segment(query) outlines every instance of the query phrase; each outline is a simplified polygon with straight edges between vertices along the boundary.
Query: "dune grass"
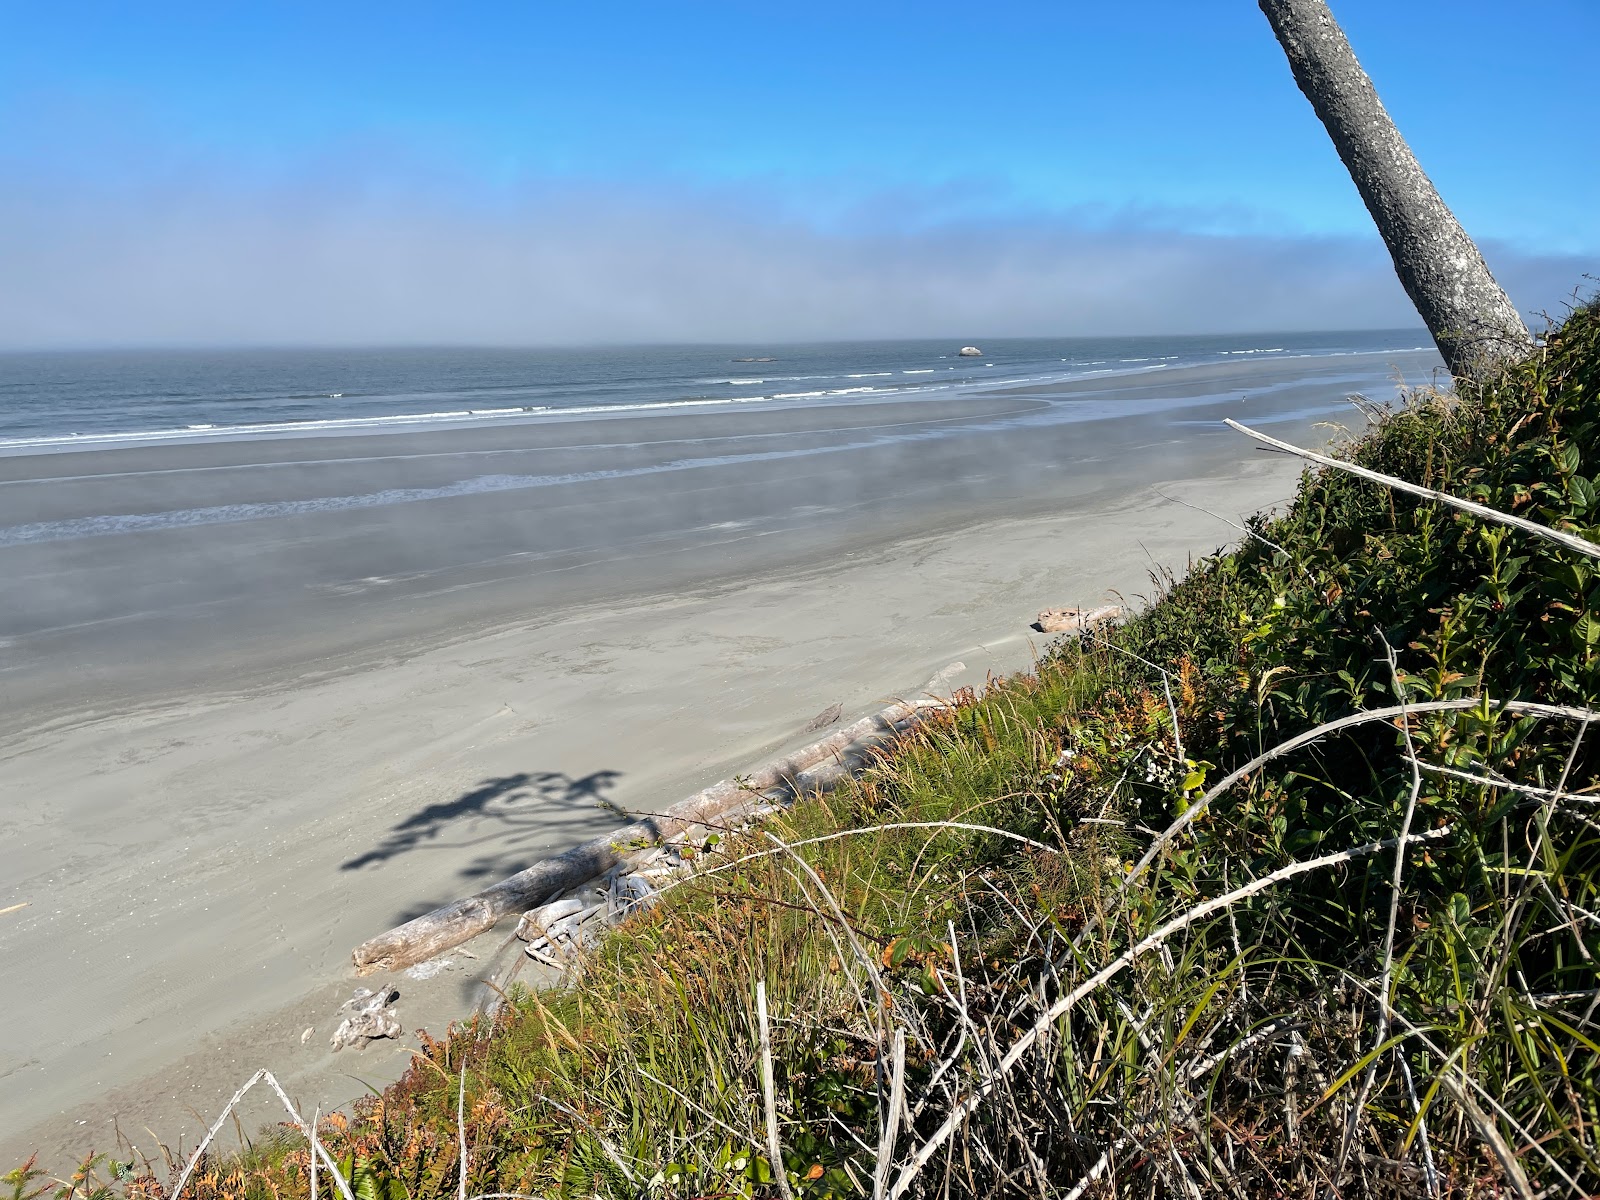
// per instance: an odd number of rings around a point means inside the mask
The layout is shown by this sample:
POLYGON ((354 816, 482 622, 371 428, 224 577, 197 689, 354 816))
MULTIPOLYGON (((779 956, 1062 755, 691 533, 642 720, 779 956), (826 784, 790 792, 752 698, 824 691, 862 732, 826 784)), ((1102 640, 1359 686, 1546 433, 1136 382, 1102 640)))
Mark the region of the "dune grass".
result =
MULTIPOLYGON (((430 1200, 470 1196, 1189 1196, 1588 1195, 1600 1190, 1600 881, 1600 730, 1588 728, 1600 685, 1600 562, 1511 528, 1330 469, 1306 475, 1289 511, 1160 590, 1145 612, 1107 636, 1060 645, 1031 673, 997 681, 902 737, 856 782, 712 847, 702 868, 592 952, 564 988, 513 994, 499 1015, 429 1040, 404 1080, 317 1131, 357 1200, 430 1200), (772 1095, 766 1095, 758 984, 769 1012, 772 1095)), ((1578 310, 1526 366, 1455 396, 1421 392, 1340 451, 1351 462, 1600 541, 1600 311, 1578 310)), ((241 1157, 205 1162, 185 1194, 258 1200, 307 1195, 311 1160, 303 1137, 274 1134, 241 1157)), ((159 1170, 135 1170, 113 1190, 154 1196, 171 1185, 159 1170)), ((89 1169, 62 1200, 103 1187, 89 1169)), ((13 1172, 17 1200, 34 1184, 13 1172)))

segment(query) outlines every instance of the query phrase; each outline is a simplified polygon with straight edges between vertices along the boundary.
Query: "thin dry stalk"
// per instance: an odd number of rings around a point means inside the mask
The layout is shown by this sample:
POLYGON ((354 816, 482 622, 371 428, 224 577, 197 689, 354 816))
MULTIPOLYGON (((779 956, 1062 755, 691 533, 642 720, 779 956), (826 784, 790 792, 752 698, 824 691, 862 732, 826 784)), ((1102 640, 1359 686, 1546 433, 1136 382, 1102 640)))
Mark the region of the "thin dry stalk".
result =
POLYGON ((1179 725, 1179 714, 1170 689, 1170 674, 1167 670, 1135 653, 1111 642, 1091 626, 1085 633, 1105 647, 1129 657, 1158 672, 1162 678, 1164 694, 1173 726, 1176 757, 1181 761, 1186 761, 1186 757, 1179 725))
POLYGON ((1418 1097, 1412 1072, 1408 1061, 1403 1051, 1397 1054, 1409 1100, 1417 1122, 1418 1136, 1422 1146, 1425 1175, 1430 1196, 1436 1197, 1440 1196, 1440 1182, 1432 1150, 1427 1121, 1418 1097))
POLYGON ((939 1062, 931 1074, 925 1086, 925 1096, 910 1113, 913 1124, 919 1118, 923 1110, 933 1099, 933 1089, 948 1071, 956 1065, 967 1042, 969 1028, 976 1029, 967 1007, 966 990, 960 964, 960 943, 952 921, 946 920, 947 928, 950 938, 952 961, 960 994, 952 994, 935 971, 934 976, 949 1001, 955 1006, 959 1020, 959 1033, 955 1048, 939 1062))
POLYGON ((877 1024, 880 1036, 880 1054, 883 1047, 882 1040, 888 1033, 888 1020, 886 1004, 889 993, 875 962, 866 951, 833 895, 811 865, 790 846, 769 832, 765 832, 765 836, 782 851, 789 854, 818 890, 839 922, 854 953, 865 969, 875 988, 875 1010, 878 1015, 877 1024))
POLYGON ((1495 700, 1485 697, 1448 699, 1366 710, 1322 724, 1277 745, 1238 768, 1206 792, 1158 836, 1122 882, 1124 891, 1144 873, 1166 847, 1219 797, 1263 765, 1338 731, 1376 721, 1383 721, 1411 714, 1467 710, 1482 707, 1526 715, 1587 721, 1600 719, 1600 713, 1580 708, 1514 700, 1495 700))
MULTIPOLYGON (((1391 877, 1391 894, 1386 926, 1379 990, 1380 998, 1378 1018, 1374 1032, 1374 1048, 1382 1047, 1388 1038, 1392 1015, 1389 998, 1393 975, 1394 953, 1405 861, 1404 839, 1409 835, 1422 785, 1422 775, 1410 727, 1410 713, 1394 650, 1379 633, 1385 645, 1391 683, 1395 695, 1401 699, 1401 726, 1406 748, 1405 756, 1411 770, 1412 779, 1400 829, 1401 845, 1397 847, 1391 877)), ((1361 1085, 1349 1112, 1334 1173, 1336 1177, 1342 1177, 1348 1156, 1354 1145, 1364 1110, 1376 1078, 1380 1062, 1384 1055, 1374 1056, 1364 1073, 1361 1085)))
MULTIPOLYGON (((1520 1122, 1477 1080, 1467 1073, 1456 1057, 1428 1035, 1427 1031, 1396 1011, 1394 1015, 1396 1023, 1404 1026, 1408 1035, 1437 1056, 1446 1066, 1441 1075, 1441 1084, 1454 1098, 1461 1099, 1463 1085, 1491 1109, 1521 1138, 1524 1145, 1539 1155, 1546 1165, 1566 1183, 1573 1196, 1587 1200, 1589 1195, 1538 1138, 1520 1122)), ((1346 982, 1370 995, 1374 995, 1368 983, 1348 973, 1340 973, 1346 982)), ((1486 1141, 1498 1158, 1499 1153, 1485 1136, 1486 1141)), ((1485 1121, 1492 1131, 1494 1126, 1485 1116, 1485 1121)), ((1481 1135, 1484 1129, 1474 1121, 1481 1135)), ((1499 1145, 1506 1146, 1502 1138, 1499 1145)))
POLYGON ((1521 530, 1592 558, 1600 558, 1600 546, 1586 540, 1483 505, 1415 484, 1278 440, 1231 419, 1224 422, 1235 430, 1275 448, 1323 466, 1335 469, 1403 492, 1438 501, 1488 520, 1521 530))
POLYGON ((1453 1076, 1447 1073, 1442 1085, 1455 1098, 1482 1139, 1488 1146, 1521 1200, 1534 1200, 1534 1192, 1521 1164, 1494 1124, 1453 1076))
POLYGON ((748 1131, 741 1131, 723 1121, 708 1109, 695 1101, 679 1089, 661 1079, 636 1063, 631 1068, 642 1077, 670 1093, 689 1108, 696 1112, 733 1137, 737 1143, 755 1140, 748 1131))
POLYGON ((765 1107, 767 1148, 771 1167, 778 1189, 786 1200, 792 1200, 793 1194, 789 1184, 782 1154, 778 1129, 772 1049, 766 994, 766 980, 758 980, 756 984, 756 1001, 762 1084, 765 1107))
POLYGON ((1078 1182, 1063 1196, 1062 1200, 1080 1200, 1086 1190, 1105 1173, 1111 1162, 1113 1155, 1128 1146, 1128 1140, 1124 1138, 1116 1141, 1106 1149, 1078 1182))
POLYGON ((583 1123, 594 1137, 606 1155, 630 1183, 637 1183, 637 1177, 625 1160, 618 1148, 608 1139, 581 1113, 567 1105, 547 1095, 540 1094, 538 1098, 583 1123))
MULTIPOLYGON (((1066 855, 1063 850, 1005 829, 976 823, 943 820, 919 822, 897 822, 849 829, 789 842, 781 842, 777 848, 753 852, 665 883, 657 889, 656 895, 662 895, 684 885, 697 882, 747 863, 787 853, 800 847, 825 843, 846 838, 899 830, 950 829, 995 835, 1034 849, 1057 855, 1066 855)), ((1120 826, 1122 822, 1108 822, 1120 826)))
POLYGON ((459 1079, 458 1102, 458 1130, 459 1152, 458 1179, 458 1200, 466 1200, 467 1192, 467 1177, 469 1166, 464 1114, 465 1094, 466 1058, 464 1054, 459 1079))

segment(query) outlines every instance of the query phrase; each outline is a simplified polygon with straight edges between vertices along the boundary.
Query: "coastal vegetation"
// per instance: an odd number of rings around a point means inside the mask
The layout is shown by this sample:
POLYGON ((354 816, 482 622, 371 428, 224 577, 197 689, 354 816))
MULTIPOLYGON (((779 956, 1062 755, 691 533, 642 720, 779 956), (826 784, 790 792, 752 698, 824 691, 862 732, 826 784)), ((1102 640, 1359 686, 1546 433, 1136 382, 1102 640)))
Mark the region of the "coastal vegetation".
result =
MULTIPOLYGON (((1055 646, 1030 673, 993 681, 897 740, 861 778, 709 848, 704 865, 572 967, 564 987, 514 991, 496 1014, 427 1038, 405 1079, 318 1126, 322 1193, 385 1200, 501 1195, 604 1196, 1589 1195, 1600 1189, 1600 879, 1600 733, 1590 729, 1600 680, 1600 567, 1600 451, 1600 308, 1577 310, 1522 364, 1443 393, 1424 388, 1342 444, 1338 460, 1574 536, 1578 548, 1331 467, 1306 474, 1287 512, 1254 520, 1239 547, 1195 564, 1122 628, 1055 646)), ((206 1157, 185 1184, 193 1200, 306 1197, 315 1178, 305 1137, 286 1125, 232 1157, 206 1157)), ((167 1195, 180 1163, 96 1161, 61 1189, 62 1198, 167 1195)), ((24 1170, 7 1178, 17 1200, 48 1190, 24 1170)))

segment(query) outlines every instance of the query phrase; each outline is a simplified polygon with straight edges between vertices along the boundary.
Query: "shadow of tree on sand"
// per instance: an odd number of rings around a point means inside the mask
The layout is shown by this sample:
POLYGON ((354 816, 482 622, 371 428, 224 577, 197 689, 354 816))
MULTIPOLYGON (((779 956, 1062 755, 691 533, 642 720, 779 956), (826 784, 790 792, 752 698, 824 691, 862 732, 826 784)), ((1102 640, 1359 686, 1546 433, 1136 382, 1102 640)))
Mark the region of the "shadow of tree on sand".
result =
POLYGON ((571 841, 583 834, 598 834, 634 818, 606 795, 621 776, 620 772, 602 769, 576 779, 562 772, 524 772, 488 779, 457 798, 428 805, 395 825, 376 847, 341 864, 342 870, 356 870, 382 863, 422 848, 459 852, 492 843, 494 851, 479 855, 459 872, 462 878, 476 880, 515 860, 527 860, 529 843, 548 845, 571 841))

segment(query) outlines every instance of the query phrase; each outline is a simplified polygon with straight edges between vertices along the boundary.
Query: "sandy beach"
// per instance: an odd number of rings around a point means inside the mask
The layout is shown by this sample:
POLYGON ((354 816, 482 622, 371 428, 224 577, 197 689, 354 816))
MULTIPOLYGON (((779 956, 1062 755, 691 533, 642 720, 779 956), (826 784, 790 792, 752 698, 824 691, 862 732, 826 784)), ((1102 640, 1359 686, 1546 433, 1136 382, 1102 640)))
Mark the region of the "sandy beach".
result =
MULTIPOLYGON (((1227 414, 1303 442, 1328 440, 1327 420, 1356 423, 1346 393, 1388 398, 1393 372, 1424 379, 1436 358, 1412 354, 1247 364, 929 401, 516 424, 486 429, 142 447, 0 458, 0 514, 35 532, 0 545, 6 604, 0 623, 0 907, 28 905, 0 918, 8 1039, 0 1051, 0 1160, 112 1148, 118 1132, 144 1151, 192 1144, 229 1093, 258 1067, 272 1068, 306 1110, 345 1103, 402 1072, 412 1031, 458 1018, 503 930, 395 982, 406 1041, 332 1055, 334 1012, 355 985, 348 953, 364 937, 799 743, 811 716, 839 702, 847 719, 907 693, 955 659, 964 684, 1025 667, 1049 640, 1026 627, 1039 608, 1148 594, 1151 575, 1236 539, 1230 520, 1290 496, 1299 462, 1261 453, 1219 424, 1227 414)), ((246 1130, 276 1117, 263 1101, 242 1115, 246 1130)))

